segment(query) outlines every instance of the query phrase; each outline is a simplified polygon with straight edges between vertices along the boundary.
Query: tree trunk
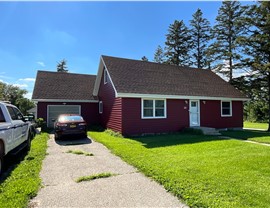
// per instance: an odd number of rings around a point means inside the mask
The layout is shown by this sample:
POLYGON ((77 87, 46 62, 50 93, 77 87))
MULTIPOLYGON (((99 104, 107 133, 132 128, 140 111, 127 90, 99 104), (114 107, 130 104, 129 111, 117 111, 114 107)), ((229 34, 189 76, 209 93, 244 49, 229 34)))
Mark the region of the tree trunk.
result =
POLYGON ((266 131, 270 132, 270 73, 268 73, 268 116, 269 114, 268 123, 268 130, 266 131))

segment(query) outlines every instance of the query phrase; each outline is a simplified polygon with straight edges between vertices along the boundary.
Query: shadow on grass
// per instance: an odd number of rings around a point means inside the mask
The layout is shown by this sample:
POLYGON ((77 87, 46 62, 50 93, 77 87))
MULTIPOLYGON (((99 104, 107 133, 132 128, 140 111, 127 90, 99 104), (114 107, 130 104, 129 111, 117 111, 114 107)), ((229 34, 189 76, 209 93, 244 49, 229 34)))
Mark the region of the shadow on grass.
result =
POLYGON ((227 140, 230 138, 221 138, 217 136, 216 136, 196 135, 187 133, 179 133, 175 134, 169 134, 152 136, 138 137, 133 137, 132 139, 139 142, 144 146, 147 148, 153 148, 170 146, 181 145, 198 143, 205 142, 227 140))
POLYGON ((13 171, 25 158, 28 154, 28 151, 24 150, 22 152, 21 150, 18 154, 14 155, 9 155, 11 154, 6 155, 4 159, 4 163, 5 163, 3 172, 1 176, 0 177, 0 185, 11 175, 13 171))
POLYGON ((221 131, 222 135, 227 136, 234 138, 246 140, 253 138, 263 137, 267 137, 270 136, 270 132, 257 130, 231 130, 227 131, 221 131))

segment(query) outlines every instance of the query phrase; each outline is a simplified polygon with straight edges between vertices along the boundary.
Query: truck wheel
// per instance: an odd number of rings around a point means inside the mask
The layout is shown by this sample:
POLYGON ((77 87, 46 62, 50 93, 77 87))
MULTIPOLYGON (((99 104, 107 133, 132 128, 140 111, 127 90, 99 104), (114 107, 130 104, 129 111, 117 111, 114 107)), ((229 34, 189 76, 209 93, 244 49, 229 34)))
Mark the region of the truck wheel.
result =
POLYGON ((1 175, 3 170, 4 164, 4 151, 2 143, 0 143, 0 175, 1 175))
POLYGON ((27 142, 26 140, 26 144, 27 143, 26 149, 28 152, 31 148, 31 137, 32 137, 29 131, 27 142))

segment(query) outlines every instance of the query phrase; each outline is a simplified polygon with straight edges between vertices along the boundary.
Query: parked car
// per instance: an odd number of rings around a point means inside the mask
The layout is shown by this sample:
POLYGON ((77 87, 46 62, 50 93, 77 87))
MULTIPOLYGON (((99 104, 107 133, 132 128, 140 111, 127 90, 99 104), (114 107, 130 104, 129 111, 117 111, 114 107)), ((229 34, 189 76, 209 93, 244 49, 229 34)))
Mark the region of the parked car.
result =
POLYGON ((29 150, 31 145, 31 139, 34 137, 31 133, 30 126, 31 126, 30 122, 26 121, 25 120, 22 114, 17 107, 8 103, 4 102, 0 102, 0 174, 1 174, 3 166, 4 166, 4 159, 7 154, 11 154, 16 155, 19 151, 24 150, 24 149, 29 150))
POLYGON ((85 137, 87 137, 87 124, 83 118, 82 116, 75 114, 62 114, 56 119, 58 120, 51 120, 54 122, 55 138, 57 140, 66 135, 81 135, 85 137))

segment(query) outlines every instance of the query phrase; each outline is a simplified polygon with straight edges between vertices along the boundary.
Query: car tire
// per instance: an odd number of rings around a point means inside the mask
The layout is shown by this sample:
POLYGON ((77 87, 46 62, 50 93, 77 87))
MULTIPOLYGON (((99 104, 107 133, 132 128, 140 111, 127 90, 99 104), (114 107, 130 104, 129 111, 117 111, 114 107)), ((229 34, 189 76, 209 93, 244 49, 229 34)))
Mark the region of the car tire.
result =
POLYGON ((59 134, 55 133, 54 136, 55 136, 55 140, 60 140, 60 138, 61 138, 59 134))
POLYGON ((32 136, 30 132, 29 132, 27 141, 25 142, 27 143, 26 147, 26 151, 29 151, 31 148, 31 144, 32 136))
POLYGON ((4 150, 3 145, 4 144, 0 143, 0 176, 2 174, 4 166, 4 150))

